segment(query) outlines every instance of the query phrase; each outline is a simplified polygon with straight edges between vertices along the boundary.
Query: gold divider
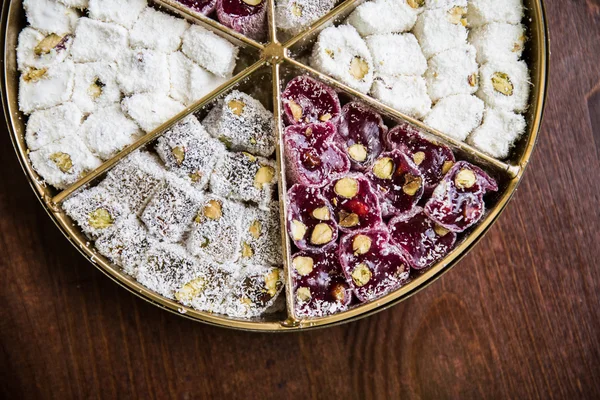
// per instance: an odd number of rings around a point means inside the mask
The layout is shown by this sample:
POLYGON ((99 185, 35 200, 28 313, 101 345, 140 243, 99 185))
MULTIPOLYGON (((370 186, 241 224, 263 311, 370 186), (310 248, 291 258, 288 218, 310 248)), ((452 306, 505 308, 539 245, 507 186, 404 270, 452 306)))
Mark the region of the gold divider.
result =
POLYGON ((277 36, 277 29, 275 20, 276 20, 275 0, 267 0, 267 15, 268 19, 267 20, 269 40, 270 44, 274 43, 278 43, 277 36))

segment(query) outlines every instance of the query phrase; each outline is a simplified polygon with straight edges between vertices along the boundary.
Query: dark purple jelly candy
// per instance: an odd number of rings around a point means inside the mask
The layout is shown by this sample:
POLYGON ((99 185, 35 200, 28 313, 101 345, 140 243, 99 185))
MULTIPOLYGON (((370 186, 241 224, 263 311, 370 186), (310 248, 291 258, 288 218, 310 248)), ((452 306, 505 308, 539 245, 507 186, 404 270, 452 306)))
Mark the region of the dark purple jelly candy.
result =
POLYGON ((430 200, 426 204, 424 209, 426 214, 439 225, 453 232, 462 232, 478 222, 483 215, 485 207, 483 197, 487 191, 498 191, 498 186, 494 179, 478 167, 464 161, 459 161, 454 165, 435 189, 430 200))
POLYGON ((195 11, 205 15, 209 15, 215 10, 216 6, 217 0, 175 0, 179 3, 195 11))
POLYGON ((347 281, 352 288, 357 298, 363 302, 370 301, 399 288, 409 279, 410 265, 407 257, 402 250, 391 242, 388 231, 384 228, 360 231, 342 237, 339 248, 339 259, 347 281))
POLYGON ((382 153, 374 162, 368 173, 368 177, 372 182, 379 197, 383 218, 405 214, 411 212, 421 198, 424 191, 423 182, 423 178, 419 169, 406 154, 398 150, 394 150, 390 152, 382 153))
POLYGON ((266 33, 266 0, 217 0, 216 8, 218 20, 224 25, 246 36, 256 40, 264 40, 266 33))
POLYGON ((361 171, 366 171, 375 159, 382 151, 382 138, 387 134, 387 128, 384 124, 380 115, 361 103, 353 102, 345 105, 342 110, 340 120, 338 126, 338 137, 349 157, 352 164, 353 169, 361 171))
POLYGON ((382 224, 381 211, 377 196, 368 180, 362 174, 354 173, 333 181, 328 186, 324 188, 323 194, 333 207, 335 215, 339 228, 344 232, 350 232, 367 228, 374 228, 382 224))
POLYGON ((412 213, 406 215, 393 218, 388 224, 389 231, 393 242, 401 248, 410 258, 411 267, 418 270, 428 267, 445 256, 454 246, 456 239, 456 234, 437 224, 427 217, 421 207, 415 207, 412 213))
POLYGON ((295 185, 289 189, 287 199, 288 203, 287 222, 288 233, 298 248, 302 250, 309 250, 316 253, 322 252, 330 248, 335 247, 338 236, 338 227, 334 217, 333 209, 329 203, 321 193, 321 189, 313 186, 295 185))
POLYGON ((396 149, 400 150, 410 156, 421 172, 424 180, 424 185, 425 195, 430 195, 446 173, 448 172, 455 162, 455 158, 452 150, 445 145, 428 140, 419 133, 415 128, 408 124, 400 124, 389 131, 385 137, 386 147, 391 150, 396 149))
POLYGON ((284 134, 284 148, 289 179, 294 183, 299 183, 307 185, 323 185, 338 176, 347 173, 350 168, 350 163, 347 157, 337 144, 333 143, 332 138, 336 131, 334 125, 328 122, 323 123, 304 125, 295 125, 287 127, 284 134))
POLYGON ((334 124, 338 122, 341 110, 340 102, 337 95, 333 89, 318 81, 304 74, 293 79, 287 84, 286 88, 282 94, 284 115, 287 124, 291 125, 324 122, 330 122, 334 124))
POLYGON ((292 259, 292 271, 294 290, 294 301, 296 314, 301 317, 319 317, 333 314, 347 310, 352 298, 352 290, 347 282, 340 265, 336 248, 320 254, 305 251, 295 254, 292 259))

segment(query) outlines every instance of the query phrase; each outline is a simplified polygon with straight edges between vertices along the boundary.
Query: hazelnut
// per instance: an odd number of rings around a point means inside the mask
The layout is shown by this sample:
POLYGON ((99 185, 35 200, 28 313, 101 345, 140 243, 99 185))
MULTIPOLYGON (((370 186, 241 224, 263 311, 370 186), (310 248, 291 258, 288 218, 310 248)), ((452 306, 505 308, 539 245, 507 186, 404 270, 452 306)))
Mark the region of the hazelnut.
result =
POLYGON ((369 67, 366 61, 359 56, 355 56, 352 60, 350 64, 350 73, 356 80, 361 80, 367 75, 369 71, 369 67))
POLYGON ((172 149, 172 153, 176 161, 177 165, 181 165, 185 159, 185 150, 183 147, 177 146, 172 149))
POLYGON ((361 144, 354 144, 348 148, 348 153, 349 155, 354 161, 361 162, 365 161, 368 155, 366 147, 361 144))
POLYGON ((354 238, 353 243, 353 250, 355 255, 359 255, 366 254, 369 250, 371 246, 372 242, 370 238, 368 236, 364 235, 358 235, 354 238))
POLYGON ((413 160, 416 165, 420 165, 424 160, 426 156, 424 152, 420 151, 413 154, 413 160))
POLYGON ((303 13, 303 7, 295 2, 294 2, 291 7, 291 11, 293 15, 297 17, 301 17, 303 13))
POLYGON ((454 163, 455 162, 449 161, 445 161, 442 166, 442 173, 445 174, 453 167, 454 163))
POLYGON ((310 257, 298 256, 293 259, 292 264, 296 270, 301 276, 305 276, 311 273, 314 267, 314 260, 310 257))
POLYGON ((320 116, 319 119, 320 121, 325 122, 329 121, 332 117, 333 116, 329 113, 327 113, 325 114, 320 116))
POLYGON ((47 72, 47 68, 37 69, 33 68, 28 70, 28 72, 23 75, 23 78, 25 82, 36 82, 43 78, 47 72))
POLYGON ((394 164, 392 158, 385 157, 377 160, 374 164, 372 169, 375 176, 381 179, 391 179, 393 174, 394 168, 394 164))
POLYGON ((320 207, 313 210, 312 215, 315 219, 321 220, 325 221, 330 220, 330 213, 328 208, 326 207, 320 207))
POLYGON ((205 278, 199 277, 187 283, 180 288, 175 294, 175 298, 179 301, 185 303, 189 303, 195 298, 203 292, 206 286, 207 282, 205 278))
POLYGON ((338 180, 334 187, 335 193, 342 197, 350 199, 354 197, 358 192, 359 188, 358 181, 355 179, 347 177, 342 179, 338 180))
POLYGON ((332 240, 333 236, 333 232, 332 228, 328 225, 324 223, 320 223, 315 226, 311 235, 311 239, 310 240, 312 244, 317 245, 322 245, 328 243, 332 240))
POLYGON ((416 9, 417 9, 424 6, 425 0, 407 0, 407 3, 411 8, 416 9))
POLYGON ((476 87, 478 84, 478 74, 476 73, 472 73, 474 74, 469 75, 468 80, 469 85, 472 87, 476 87))
POLYGON ((339 225, 345 228, 350 228, 355 226, 359 224, 360 222, 359 217, 358 215, 354 213, 350 213, 342 209, 339 213, 339 225))
POLYGON ((447 229, 441 226, 442 225, 435 224, 434 228, 434 232, 439 236, 442 237, 449 233, 450 231, 447 229))
POLYGON ((203 209, 203 215, 212 220, 219 220, 222 216, 222 203, 216 200, 209 200, 203 209))
POLYGON ((330 291, 331 294, 334 299, 339 302, 344 302, 346 298, 346 288, 343 284, 339 283, 335 283, 332 287, 330 291))
POLYGON ((252 248, 248 243, 244 242, 243 244, 242 242, 242 258, 249 258, 253 256, 254 254, 254 252, 252 248))
POLYGON ((310 301, 312 297, 310 290, 308 287, 301 287, 297 289, 296 294, 298 300, 303 303, 310 301))
POLYGON ((104 229, 112 225, 114 221, 109 211, 103 208, 98 208, 89 214, 88 222, 90 226, 96 229, 104 229))
POLYGON ((465 168, 461 170, 456 174, 455 179, 455 183, 457 188, 462 189, 467 189, 472 187, 476 182, 476 177, 473 171, 465 168))
POLYGON ((102 95, 103 89, 106 85, 98 78, 96 78, 92 84, 90 86, 87 91, 90 96, 94 99, 96 99, 102 95))
POLYGON ((407 174, 404 176, 405 182, 402 188, 403 192, 410 196, 413 196, 418 192, 422 185, 422 179, 423 178, 414 176, 411 174, 407 174))
POLYGON ((301 106, 291 99, 289 99, 288 102, 289 107, 292 114, 293 119, 297 122, 301 120, 303 114, 303 110, 301 106))
POLYGON ((291 223, 290 228, 293 240, 298 241, 302 240, 304 237, 306 233, 307 227, 301 222, 297 220, 293 220, 291 223))
POLYGON ((261 236, 262 232, 262 225, 260 221, 256 220, 250 225, 250 226, 248 230, 251 235, 256 239, 257 239, 261 236))
POLYGON ((263 189, 264 185, 272 183, 275 175, 275 171, 273 167, 269 166, 260 167, 255 176, 254 184, 257 189, 263 189))
MULTIPOLYGON (((228 102, 228 106, 232 113, 237 116, 241 116, 243 112, 246 104, 239 100, 235 100, 231 100, 228 102)), ((249 0, 243 0, 243 1, 248 3, 249 0)), ((260 0, 256 3, 260 3, 260 0)))
POLYGON ((274 268, 271 272, 266 275, 265 276, 265 288, 267 289, 267 293, 272 297, 274 297, 277 293, 278 286, 279 280, 279 269, 274 268))
POLYGON ((456 25, 461 24, 464 26, 468 25, 467 24, 467 20, 465 16, 467 12, 466 8, 458 6, 454 7, 448 11, 448 21, 456 25))
POLYGON ((495 72, 491 78, 493 88, 498 92, 506 96, 512 96, 514 91, 514 86, 511 81, 509 77, 506 73, 500 72, 495 72))
POLYGON ((366 264, 362 263, 355 267, 351 274, 352 280, 356 286, 361 287, 365 285, 370 281, 372 277, 372 273, 366 264))
POLYGON ((64 173, 68 173, 71 169, 73 165, 72 160, 69 154, 64 153, 60 152, 50 154, 49 159, 54 162, 57 167, 64 173))
POLYGON ((35 55, 39 56, 50 53, 64 38, 55 34, 50 34, 43 39, 38 43, 34 49, 35 55))

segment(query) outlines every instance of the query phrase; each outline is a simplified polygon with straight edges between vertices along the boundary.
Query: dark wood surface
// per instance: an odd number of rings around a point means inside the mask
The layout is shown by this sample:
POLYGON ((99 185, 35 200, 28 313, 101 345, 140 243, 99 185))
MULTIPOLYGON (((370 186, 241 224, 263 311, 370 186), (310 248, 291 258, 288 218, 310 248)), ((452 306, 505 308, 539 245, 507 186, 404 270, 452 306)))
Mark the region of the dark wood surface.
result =
POLYGON ((158 309, 123 290, 88 263, 58 231, 39 204, 21 172, 4 127, 0 133, 0 391, 3 399, 188 398, 389 398, 466 399, 497 398, 600 399, 600 163, 598 158, 600 138, 600 2, 596 0, 547 0, 552 45, 552 64, 549 100, 541 136, 526 176, 509 208, 478 246, 451 272, 424 291, 387 311, 351 324, 300 334, 255 334, 220 329, 189 321, 158 309))

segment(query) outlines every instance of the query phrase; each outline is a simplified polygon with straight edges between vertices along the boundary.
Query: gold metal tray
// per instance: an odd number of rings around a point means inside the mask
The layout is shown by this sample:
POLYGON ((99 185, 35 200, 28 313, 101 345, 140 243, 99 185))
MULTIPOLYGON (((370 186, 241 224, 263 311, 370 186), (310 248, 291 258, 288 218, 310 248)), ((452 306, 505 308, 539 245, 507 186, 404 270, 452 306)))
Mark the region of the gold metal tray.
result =
POLYGON ((2 98, 5 115, 14 147, 23 169, 34 191, 52 219, 67 238, 91 263, 120 285, 144 299, 164 309, 195 320, 215 325, 245 330, 266 331, 294 331, 327 326, 357 319, 385 309, 407 298, 430 284, 455 265, 478 241, 497 219, 508 203, 522 178, 538 136, 543 113, 548 78, 549 42, 543 0, 525 0, 526 12, 525 22, 529 38, 524 56, 531 70, 532 90, 527 116, 527 133, 519 142, 507 161, 498 161, 465 144, 427 126, 341 83, 310 68, 301 61, 320 31, 333 22, 340 22, 365 0, 348 0, 341 2, 330 12, 313 24, 311 28, 295 37, 277 40, 281 33, 275 29, 273 0, 268 0, 269 34, 267 43, 259 43, 227 28, 212 19, 188 10, 172 0, 152 0, 153 5, 197 23, 240 46, 242 50, 235 76, 199 101, 140 139, 65 190, 58 191, 44 183, 31 166, 24 140, 25 118, 18 108, 18 85, 19 75, 16 65, 16 49, 18 34, 26 24, 21 0, 3 2, 0 36, 4 44, 4 53, 2 73, 2 98), (290 79, 299 74, 309 74, 320 79, 351 99, 358 99, 378 110, 387 122, 407 121, 420 129, 423 133, 447 144, 456 152, 458 157, 481 165, 499 181, 500 190, 486 200, 487 211, 483 219, 455 248, 448 256, 423 272, 414 275, 405 286, 377 300, 335 315, 311 319, 299 319, 294 314, 291 289, 290 254, 286 229, 282 229, 285 276, 287 280, 287 312, 259 319, 244 320, 193 310, 148 290, 96 252, 88 240, 61 209, 60 204, 76 190, 99 179, 112 167, 130 153, 156 139, 174 124, 191 113, 202 112, 218 98, 234 88, 244 90, 260 99, 275 114, 278 142, 276 154, 279 167, 279 196, 282 227, 285 227, 286 201, 285 165, 282 161, 283 150, 280 145, 282 132, 280 101, 281 90, 290 79))

